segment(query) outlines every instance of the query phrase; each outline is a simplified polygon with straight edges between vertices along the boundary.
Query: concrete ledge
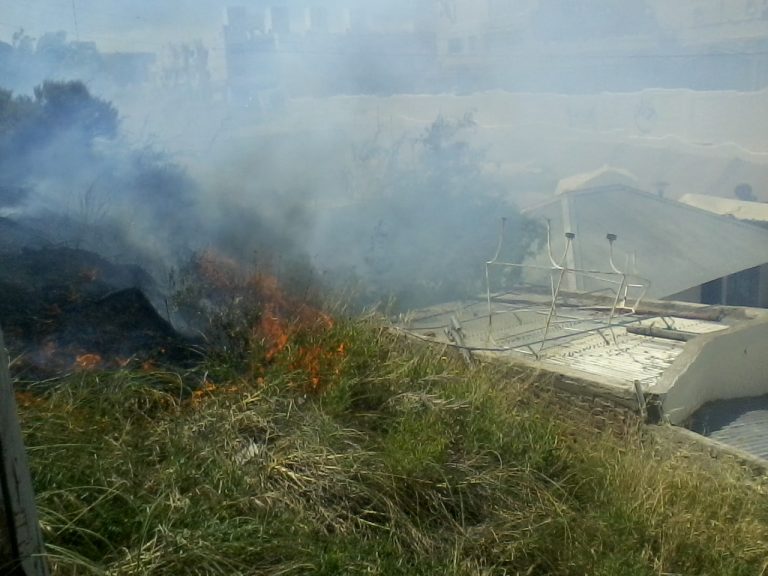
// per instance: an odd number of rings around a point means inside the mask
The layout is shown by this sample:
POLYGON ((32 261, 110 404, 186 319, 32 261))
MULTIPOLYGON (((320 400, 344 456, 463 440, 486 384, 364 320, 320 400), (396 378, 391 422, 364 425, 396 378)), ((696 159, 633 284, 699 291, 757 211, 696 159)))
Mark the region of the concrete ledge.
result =
POLYGON ((725 331, 705 335, 688 342, 684 350, 664 373, 659 382, 648 391, 660 397, 664 418, 672 424, 681 425, 697 410, 707 402, 768 394, 768 318, 763 314, 758 318, 734 326, 725 331))
POLYGON ((667 425, 648 428, 655 434, 671 437, 683 444, 696 445, 713 458, 718 458, 722 456, 726 456, 735 460, 738 464, 747 468, 754 474, 765 475, 768 471, 768 461, 736 448, 701 435, 683 427, 667 425))
MULTIPOLYGON (((618 406, 636 411, 639 411, 638 399, 634 391, 619 383, 564 366, 550 367, 539 361, 515 357, 512 362, 494 355, 475 354, 484 361, 527 368, 533 374, 544 377, 544 384, 571 394, 588 397, 600 397, 618 406)), ((539 379, 538 384, 543 383, 539 379)))

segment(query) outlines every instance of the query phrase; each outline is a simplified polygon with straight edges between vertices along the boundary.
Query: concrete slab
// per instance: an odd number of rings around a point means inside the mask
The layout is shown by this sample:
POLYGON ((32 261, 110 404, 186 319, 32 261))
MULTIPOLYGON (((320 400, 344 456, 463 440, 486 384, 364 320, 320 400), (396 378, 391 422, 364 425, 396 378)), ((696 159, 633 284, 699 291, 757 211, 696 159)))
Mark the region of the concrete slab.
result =
MULTIPOLYGON (((522 363, 561 375, 566 382, 575 382, 593 394, 601 394, 637 405, 639 388, 645 399, 659 408, 661 419, 676 425, 690 425, 690 418, 706 403, 722 400, 768 395, 768 311, 748 308, 716 307, 674 302, 644 302, 634 310, 622 309, 612 312, 612 299, 588 294, 563 293, 553 308, 551 294, 520 291, 494 295, 489 303, 482 299, 442 304, 412 312, 397 319, 396 328, 419 339, 458 347, 475 355, 502 361, 522 363)), ((724 428, 723 442, 736 442, 742 432, 768 426, 768 412, 765 419, 749 416, 746 429, 739 423, 724 428)), ((749 444, 745 439, 744 450, 754 453, 749 444)))
POLYGON ((445 332, 452 326, 460 328, 465 346, 470 351, 499 359, 532 361, 544 368, 556 371, 566 370, 597 381, 608 387, 633 392, 635 380, 647 389, 657 383, 664 372, 684 349, 686 343, 666 338, 649 337, 627 332, 629 326, 663 326, 667 329, 702 334, 727 329, 724 323, 653 314, 641 314, 624 311, 611 316, 609 307, 590 299, 558 305, 551 312, 551 297, 539 294, 507 294, 493 297, 489 314, 488 303, 481 300, 443 304, 412 312, 399 320, 397 327, 420 338, 446 344, 453 344, 445 332))

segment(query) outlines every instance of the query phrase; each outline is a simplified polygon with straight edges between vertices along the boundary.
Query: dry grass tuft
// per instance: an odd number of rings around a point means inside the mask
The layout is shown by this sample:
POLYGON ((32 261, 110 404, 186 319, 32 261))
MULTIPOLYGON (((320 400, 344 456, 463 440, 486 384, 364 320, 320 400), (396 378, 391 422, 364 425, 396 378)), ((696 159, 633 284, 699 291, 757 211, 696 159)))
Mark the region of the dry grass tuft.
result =
POLYGON ((22 414, 47 545, 55 574, 447 574, 483 576, 509 574, 629 574, 765 574, 768 555, 768 509, 765 491, 736 466, 706 467, 680 453, 670 453, 639 426, 606 429, 559 401, 533 391, 534 375, 491 366, 469 371, 461 362, 388 335, 371 321, 338 322, 308 336, 294 335, 274 359, 255 372, 253 359, 244 359, 248 369, 226 381, 237 367, 209 365, 181 378, 166 374, 79 374, 23 404, 22 414), (335 354, 315 372, 297 363, 299 344, 307 342, 335 354), (203 392, 191 395, 181 383, 197 378, 203 392))

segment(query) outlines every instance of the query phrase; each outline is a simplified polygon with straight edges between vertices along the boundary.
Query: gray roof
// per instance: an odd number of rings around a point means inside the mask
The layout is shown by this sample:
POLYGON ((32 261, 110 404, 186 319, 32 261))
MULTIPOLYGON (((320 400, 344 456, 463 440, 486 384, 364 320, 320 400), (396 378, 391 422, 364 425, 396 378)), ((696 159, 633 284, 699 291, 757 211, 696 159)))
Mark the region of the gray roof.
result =
POLYGON ((768 459, 768 396, 722 400, 707 404, 695 413, 692 419, 691 430, 764 459, 768 459))
MULTIPOLYGON (((619 268, 624 268, 627 256, 634 254, 635 269, 630 271, 651 280, 650 297, 664 298, 715 279, 768 263, 768 230, 625 186, 607 186, 565 193, 546 203, 523 211, 530 217, 550 220, 553 250, 556 259, 563 253, 565 232, 575 232, 572 267, 605 270, 609 270, 607 233, 617 233, 614 261, 619 268)), ((595 287, 588 285, 581 288, 590 289, 595 287)))

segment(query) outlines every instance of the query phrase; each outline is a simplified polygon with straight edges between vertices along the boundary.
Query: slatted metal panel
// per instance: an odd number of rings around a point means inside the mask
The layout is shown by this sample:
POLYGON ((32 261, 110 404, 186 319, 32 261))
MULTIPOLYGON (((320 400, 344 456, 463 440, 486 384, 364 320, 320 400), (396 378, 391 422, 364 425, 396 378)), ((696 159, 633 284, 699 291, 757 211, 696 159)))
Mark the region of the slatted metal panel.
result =
POLYGON ((582 341, 595 340, 594 336, 575 341, 560 346, 556 355, 547 355, 547 362, 578 369, 584 372, 610 378, 616 381, 631 384, 637 379, 645 387, 654 384, 682 351, 685 343, 675 341, 643 337, 629 337, 623 329, 617 328, 615 332, 624 332, 616 336, 615 346, 610 339, 607 345, 601 339, 597 344, 603 343, 590 349, 580 348, 582 341))
POLYGON ((760 458, 768 460, 768 396, 718 401, 707 404, 694 414, 690 427, 693 431, 749 453, 760 458))
POLYGON ((625 324, 653 325, 703 334, 728 328, 723 323, 668 317, 644 317, 636 315, 622 315, 614 317, 608 326, 608 311, 588 308, 559 307, 546 328, 549 306, 545 301, 508 303, 495 301, 492 325, 488 323, 487 304, 480 302, 439 306, 422 311, 408 319, 406 326, 408 330, 426 337, 444 340, 443 329, 451 325, 452 316, 460 322, 466 346, 485 349, 495 349, 501 354, 537 356, 546 364, 564 366, 603 378, 607 382, 633 390, 635 381, 639 381, 644 388, 653 385, 684 349, 685 342, 626 333, 625 324))

